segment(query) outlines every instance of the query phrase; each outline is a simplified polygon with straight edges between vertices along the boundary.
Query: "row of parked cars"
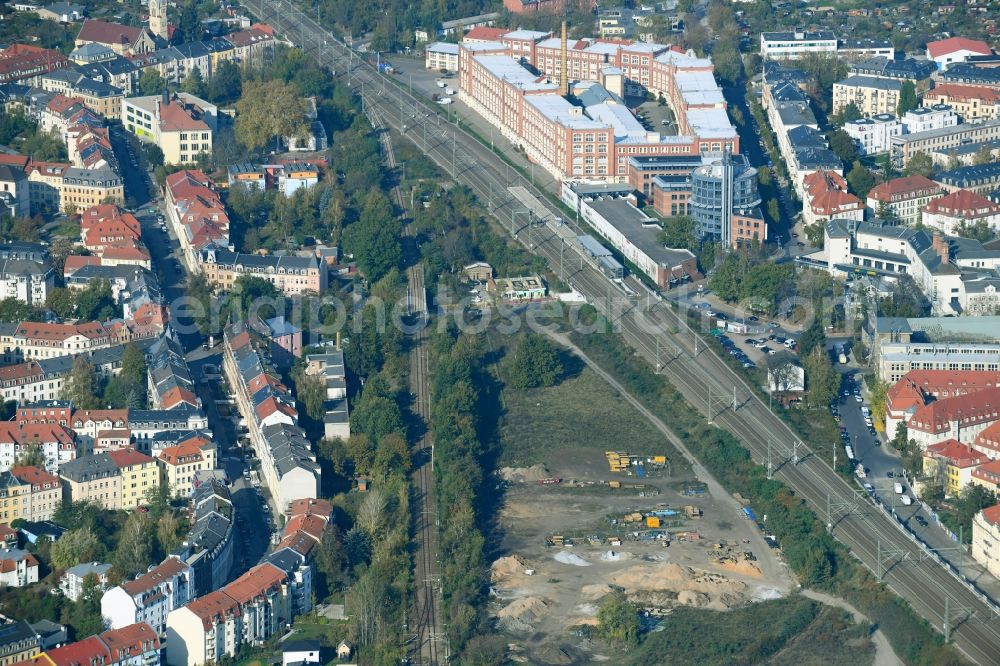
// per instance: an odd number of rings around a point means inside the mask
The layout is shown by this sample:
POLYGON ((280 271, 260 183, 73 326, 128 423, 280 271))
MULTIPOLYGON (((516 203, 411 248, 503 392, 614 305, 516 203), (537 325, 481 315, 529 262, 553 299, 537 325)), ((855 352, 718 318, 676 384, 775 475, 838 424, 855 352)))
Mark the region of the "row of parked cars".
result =
POLYGON ((727 352, 743 365, 744 369, 752 369, 756 367, 755 363, 740 349, 736 345, 732 340, 723 334, 719 334, 719 339, 720 343, 727 352))

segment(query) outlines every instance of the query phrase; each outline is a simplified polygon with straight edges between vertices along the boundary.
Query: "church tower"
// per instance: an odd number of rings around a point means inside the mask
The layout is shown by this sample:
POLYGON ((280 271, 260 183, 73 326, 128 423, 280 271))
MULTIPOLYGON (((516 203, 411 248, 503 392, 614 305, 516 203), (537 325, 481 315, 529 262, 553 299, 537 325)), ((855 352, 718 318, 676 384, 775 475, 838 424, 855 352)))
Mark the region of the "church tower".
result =
POLYGON ((149 30, 154 36, 167 42, 169 38, 168 23, 166 12, 166 0, 148 0, 149 20, 149 30))

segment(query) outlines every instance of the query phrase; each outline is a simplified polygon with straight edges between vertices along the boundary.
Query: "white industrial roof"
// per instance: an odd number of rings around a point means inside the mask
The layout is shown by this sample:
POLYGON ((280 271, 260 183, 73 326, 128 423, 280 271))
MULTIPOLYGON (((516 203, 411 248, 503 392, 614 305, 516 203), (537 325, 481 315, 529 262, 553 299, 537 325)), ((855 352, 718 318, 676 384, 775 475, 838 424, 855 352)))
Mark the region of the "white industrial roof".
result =
POLYGON ((486 42, 463 42, 461 46, 465 49, 472 52, 483 51, 502 50, 506 51, 508 47, 500 42, 492 41, 488 41, 486 42))
POLYGON ((551 34, 547 32, 521 29, 518 29, 505 34, 501 37, 507 39, 530 40, 537 40, 551 34))
POLYGON ((502 55, 483 55, 474 57, 475 61, 480 64, 496 77, 524 91, 533 91, 558 90, 558 85, 550 82, 530 72, 510 56, 502 55))
POLYGON ((459 48, 458 44, 442 42, 435 42, 426 47, 426 51, 439 52, 454 55, 458 55, 459 48))
POLYGON ((711 72, 703 71, 680 71, 675 74, 675 81, 686 103, 694 105, 701 105, 724 104, 724 98, 711 72))
POLYGON ((529 95, 524 97, 525 101, 534 107, 546 117, 572 129, 594 130, 607 129, 607 124, 593 120, 582 114, 582 108, 574 106, 564 98, 555 93, 548 95, 529 95))
POLYGON ((668 45, 653 43, 637 42, 627 46, 622 47, 624 51, 637 52, 645 52, 654 53, 669 48, 668 45))
POLYGON ((708 109, 692 109, 687 111, 687 118, 690 125, 699 137, 708 138, 734 138, 737 134, 735 129, 732 125, 725 109, 719 108, 710 108, 708 109))
POLYGON ((707 68, 712 66, 711 60, 704 58, 697 58, 673 51, 668 51, 657 56, 654 60, 664 63, 672 63, 681 68, 707 68))
POLYGON ((616 103, 605 102, 586 107, 587 114, 593 119, 612 126, 616 140, 627 138, 646 140, 648 132, 631 113, 626 107, 616 103))

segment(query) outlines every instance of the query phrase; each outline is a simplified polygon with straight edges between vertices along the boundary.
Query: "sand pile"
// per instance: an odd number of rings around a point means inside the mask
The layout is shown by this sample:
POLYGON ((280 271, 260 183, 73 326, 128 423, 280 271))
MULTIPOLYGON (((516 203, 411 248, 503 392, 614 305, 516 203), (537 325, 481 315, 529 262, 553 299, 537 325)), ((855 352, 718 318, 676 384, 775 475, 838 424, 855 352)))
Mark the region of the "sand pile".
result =
POLYGON ((523 483, 536 482, 540 480, 552 476, 544 465, 538 464, 525 468, 503 467, 496 473, 505 481, 512 483, 523 483))
POLYGON ((590 562, 575 554, 565 550, 562 550, 554 556, 554 559, 560 563, 583 567, 591 566, 590 562))
POLYGON ((581 594, 584 599, 597 601, 612 592, 612 588, 606 584, 589 584, 583 586, 581 589, 581 594))
POLYGON ((760 577, 762 573, 759 567, 749 560, 742 560, 738 562, 728 560, 720 564, 722 568, 735 573, 747 576, 756 577, 760 577))
POLYGON ((515 575, 523 575, 525 569, 529 568, 523 558, 516 554, 508 556, 501 557, 492 564, 490 578, 491 582, 495 583, 503 581, 515 575))
POLYGON ((719 610, 724 610, 744 603, 747 585, 740 581, 729 579, 723 575, 690 568, 671 563, 652 565, 638 565, 630 567, 612 576, 611 583, 624 588, 626 594, 640 602, 663 607, 682 605, 719 610))
POLYGON ((539 596, 530 596, 517 599, 504 607, 497 613, 497 622, 501 629, 508 632, 516 632, 525 633, 534 631, 532 623, 540 619, 547 614, 549 602, 539 596))

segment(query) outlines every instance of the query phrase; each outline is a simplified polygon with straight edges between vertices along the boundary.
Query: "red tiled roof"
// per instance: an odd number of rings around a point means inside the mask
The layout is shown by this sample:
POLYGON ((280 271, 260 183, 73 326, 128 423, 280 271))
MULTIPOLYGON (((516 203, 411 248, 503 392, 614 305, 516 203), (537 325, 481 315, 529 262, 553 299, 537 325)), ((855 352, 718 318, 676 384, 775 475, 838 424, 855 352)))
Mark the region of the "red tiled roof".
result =
POLYGON ((283 582, 288 577, 284 571, 271 563, 265 563, 256 566, 223 588, 224 593, 240 604, 245 604, 272 588, 283 582))
POLYGON ((927 50, 932 58, 937 58, 957 51, 964 50, 972 51, 981 55, 990 55, 992 52, 989 46, 986 42, 979 40, 975 40, 964 37, 957 36, 946 39, 927 43, 927 50))
POLYGON ((204 629, 208 630, 212 625, 214 618, 231 614, 240 615, 240 607, 237 601, 220 589, 193 600, 184 607, 201 619, 204 629))
POLYGON ((227 35, 226 39, 235 46, 240 47, 247 46, 264 41, 273 41, 273 28, 266 24, 257 24, 246 30, 237 32, 227 35))
POLYGON ((886 401, 889 411, 894 412, 904 411, 912 407, 926 404, 932 399, 939 399, 972 393, 989 388, 1000 387, 1000 373, 980 371, 912 370, 888 389, 886 401))
POLYGON ((275 548, 276 551, 285 548, 290 548, 299 554, 304 557, 308 557, 312 550, 318 545, 317 541, 306 532, 300 530, 289 533, 286 529, 286 534, 275 548))
POLYGON ((74 410, 72 416, 71 423, 101 422, 108 421, 113 423, 120 422, 127 424, 128 418, 128 409, 93 409, 91 410, 74 410))
POLYGON ((909 428, 931 433, 941 432, 949 428, 951 422, 956 421, 963 425, 990 423, 1000 419, 1000 388, 989 388, 974 393, 941 399, 918 408, 908 423, 909 428))
POLYGON ((135 43, 143 32, 142 28, 104 21, 85 19, 76 40, 95 42, 106 44, 123 44, 130 45, 135 43))
POLYGON ((919 175, 913 175, 890 180, 875 186, 868 192, 868 198, 888 203, 908 198, 913 198, 919 196, 924 196, 927 191, 937 192, 941 190, 939 185, 925 176, 919 175))
MULTIPOLYGON (((973 218, 994 215, 1000 213, 1000 206, 977 193, 965 189, 956 191, 931 201, 924 207, 924 212, 964 218, 973 218)), ((1000 91, 997 91, 998 99, 1000 101, 1000 91)))
POLYGON ((166 447, 161 450, 158 458, 168 464, 173 465, 184 464, 203 460, 205 456, 202 452, 202 448, 210 444, 210 440, 199 436, 187 440, 175 446, 166 447))
POLYGON ((38 322, 21 322, 15 332, 15 336, 35 340, 62 341, 74 336, 79 335, 91 339, 105 337, 108 333, 104 326, 99 322, 91 322, 79 324, 65 324, 38 322))
POLYGON ((999 504, 985 508, 982 512, 984 518, 989 524, 996 525, 1000 524, 1000 504, 999 504))
POLYGON ((153 589, 166 580, 178 575, 186 569, 188 566, 175 557, 169 557, 152 570, 133 580, 125 582, 121 586, 125 592, 131 596, 135 596, 153 589))
POLYGON ((810 204, 814 213, 822 216, 833 215, 855 210, 862 210, 866 207, 857 197, 850 193, 838 190, 834 190, 820 193, 811 199, 810 204))
POLYGON ((319 515, 297 515, 290 518, 287 523, 284 532, 289 533, 299 531, 306 533, 318 542, 322 539, 322 536, 328 522, 326 518, 319 515))
POLYGON ((11 382, 15 382, 19 380, 42 376, 43 372, 37 362, 33 361, 7 366, 0 366, 0 383, 11 382))
POLYGON ((126 467, 154 462, 153 458, 132 449, 119 449, 121 450, 109 451, 108 455, 120 470, 126 467))
POLYGON ((983 464, 972 471, 971 476, 974 478, 979 479, 989 484, 996 485, 1000 485, 1000 460, 994 460, 983 464))
POLYGON ((476 26, 463 36, 463 41, 499 41, 500 37, 510 31, 503 28, 496 28, 484 26, 476 26))
POLYGON ((119 662, 131 657, 138 657, 146 653, 158 650, 160 646, 159 637, 149 624, 143 622, 126 626, 122 628, 103 632, 100 637, 109 649, 115 662, 119 662))
POLYGON ((54 666, 92 666, 96 664, 111 664, 111 655, 107 647, 99 637, 91 636, 82 640, 57 648, 45 651, 54 666))
POLYGON ((6 165, 25 170, 30 158, 29 156, 14 154, 1 153, 0 156, 0 165, 6 165))
POLYGON ((69 276, 81 267, 88 265, 101 265, 101 258, 94 255, 70 255, 66 257, 64 268, 64 276, 69 276))
POLYGON ((952 100, 959 101, 969 101, 976 100, 991 106, 1000 100, 1000 91, 986 87, 949 83, 939 83, 925 94, 925 104, 938 103, 947 103, 952 100))
POLYGON ((332 514, 332 505, 328 500, 312 498, 305 498, 295 500, 290 503, 286 512, 291 517, 302 515, 317 515, 322 516, 328 519, 332 514))
POLYGON ((61 484, 60 478, 56 475, 34 466, 19 466, 10 468, 11 474, 20 481, 31 485, 34 487, 48 484, 58 486, 61 484))
POLYGON ((0 442, 14 442, 23 444, 32 441, 37 441, 41 443, 54 443, 74 447, 74 435, 66 428, 57 424, 43 423, 19 425, 13 422, 0 422, 0 442))
POLYGON ((923 455, 930 458, 940 457, 946 459, 951 466, 962 468, 975 467, 988 461, 988 456, 952 438, 928 446, 923 455))
POLYGON ((209 130, 209 125, 193 114, 186 104, 180 103, 176 100, 171 100, 168 105, 159 104, 159 114, 161 130, 170 131, 188 131, 192 130, 205 131, 209 130))

